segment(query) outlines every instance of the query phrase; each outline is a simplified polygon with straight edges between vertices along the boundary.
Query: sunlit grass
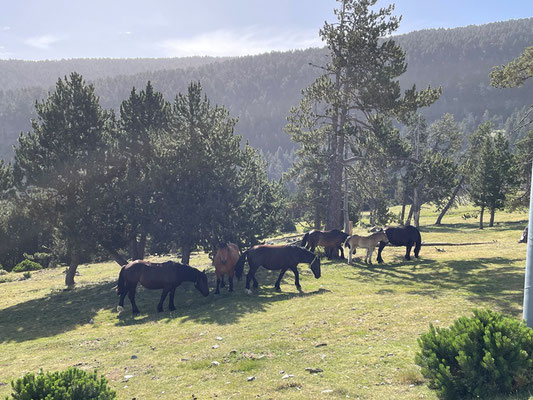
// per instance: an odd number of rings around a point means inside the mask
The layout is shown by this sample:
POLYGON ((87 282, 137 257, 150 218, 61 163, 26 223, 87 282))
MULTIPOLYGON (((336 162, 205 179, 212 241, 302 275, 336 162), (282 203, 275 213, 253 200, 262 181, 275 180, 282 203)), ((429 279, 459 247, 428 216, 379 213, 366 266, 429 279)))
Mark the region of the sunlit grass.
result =
MULTIPOLYGON (((368 266, 361 262, 359 251, 354 265, 322 259, 322 278, 315 280, 307 265, 299 266, 304 294, 299 294, 294 285, 293 275, 289 272, 282 283, 282 294, 272 290, 278 274, 260 270, 258 277, 260 288, 252 297, 244 295, 243 282, 236 282, 234 294, 223 288, 218 296, 203 297, 187 282, 176 291, 176 311, 156 313, 160 292, 138 289, 137 299, 141 314, 133 319, 129 300, 120 316, 116 311, 118 299, 113 289, 120 266, 111 262, 80 266, 76 290, 64 291, 63 268, 32 272, 31 279, 0 283, 0 398, 10 392, 9 381, 28 371, 56 370, 74 366, 88 370, 96 369, 107 377, 121 399, 196 398, 287 398, 436 399, 434 393, 428 389, 414 361, 419 335, 427 330, 430 323, 445 328, 461 315, 469 315, 473 308, 489 307, 520 319, 521 313, 526 245, 516 243, 528 217, 523 213, 497 213, 495 227, 478 230, 478 220, 461 218, 463 214, 475 211, 472 207, 462 207, 451 211, 440 227, 432 226, 438 214, 433 209, 423 208, 421 235, 425 242, 491 242, 485 245, 459 246, 422 246, 421 259, 408 262, 403 260, 404 249, 388 247, 383 251, 384 265, 368 266), (319 368, 324 371, 313 375, 305 368, 319 368), (127 382, 124 375, 134 375, 127 382)), ((205 254, 194 254, 190 263, 207 271, 212 288, 215 282, 212 263, 205 254)), ((516 399, 529 398, 523 392, 516 399)), ((16 280, 20 274, 9 275, 16 280)))

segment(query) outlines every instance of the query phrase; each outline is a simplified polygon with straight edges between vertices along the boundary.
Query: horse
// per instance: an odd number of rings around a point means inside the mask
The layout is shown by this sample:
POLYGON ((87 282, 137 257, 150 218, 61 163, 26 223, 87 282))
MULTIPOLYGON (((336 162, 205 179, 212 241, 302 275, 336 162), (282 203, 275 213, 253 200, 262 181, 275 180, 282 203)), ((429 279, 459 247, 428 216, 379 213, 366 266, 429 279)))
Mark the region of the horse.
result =
POLYGON ((333 252, 340 248, 341 255, 341 259, 344 259, 344 252, 342 246, 346 239, 349 235, 337 229, 327 231, 313 230, 305 234, 301 243, 301 247, 305 247, 314 253, 316 246, 321 246, 325 247, 326 256, 330 259, 333 257, 333 252))
MULTIPOLYGON (((421 246, 421 236, 419 231, 416 227, 408 225, 408 226, 386 228, 384 231, 388 239, 389 243, 395 246, 406 246, 406 252, 405 259, 409 261, 410 259, 410 252, 413 245, 415 245, 414 252, 414 257, 419 258, 419 253, 421 246)), ((379 263, 384 263, 381 254, 382 250, 388 244, 382 241, 379 245, 377 259, 379 263)))
POLYGON ((251 294, 250 283, 253 279, 253 288, 258 289, 258 283, 255 277, 255 273, 260 266, 270 270, 281 270, 280 274, 275 284, 275 291, 281 291, 280 284, 282 277, 289 268, 295 274, 295 286, 300 291, 299 275, 297 267, 298 263, 308 263, 316 279, 320 278, 321 274, 320 265, 320 259, 313 253, 305 248, 293 245, 257 245, 248 250, 241 255, 235 267, 235 273, 239 281, 243 273, 246 259, 249 265, 249 271, 246 277, 246 290, 247 294, 251 294))
POLYGON ((233 281, 235 264, 236 264, 239 258, 240 254, 238 247, 232 243, 221 243, 219 246, 213 261, 215 268, 215 272, 217 279, 217 284, 215 294, 220 294, 219 287, 225 287, 224 278, 224 274, 228 274, 229 288, 229 292, 233 292, 233 281))
POLYGON ((350 249, 348 253, 348 264, 351 264, 352 260, 352 253, 356 254, 356 248, 358 247, 367 249, 365 260, 365 264, 366 263, 372 264, 371 259, 373 253, 375 249, 381 241, 387 243, 388 241, 387 235, 383 231, 379 231, 367 237, 356 235, 349 236, 345 241, 344 246, 350 249))
POLYGON ((120 297, 118 310, 120 311, 124 304, 124 299, 127 294, 132 305, 132 311, 134 315, 140 312, 135 302, 135 293, 138 282, 147 289, 163 289, 160 301, 157 307, 158 312, 163 312, 163 303, 166 297, 169 292, 169 310, 175 310, 174 301, 175 290, 182 282, 187 281, 194 282, 197 290, 204 296, 208 296, 209 292, 207 277, 205 273, 187 265, 176 262, 169 261, 162 263, 154 263, 142 260, 137 260, 124 265, 121 269, 119 275, 117 289, 117 293, 120 297))

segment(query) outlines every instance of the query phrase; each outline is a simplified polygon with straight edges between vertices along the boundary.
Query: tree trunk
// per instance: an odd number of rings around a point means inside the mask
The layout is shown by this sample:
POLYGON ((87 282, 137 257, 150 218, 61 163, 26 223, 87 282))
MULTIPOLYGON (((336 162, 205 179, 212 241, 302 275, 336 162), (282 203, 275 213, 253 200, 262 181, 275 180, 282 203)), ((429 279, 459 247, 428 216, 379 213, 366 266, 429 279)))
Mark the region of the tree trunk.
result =
POLYGON ((73 248, 70 252, 70 263, 69 267, 66 272, 65 281, 65 285, 70 288, 74 287, 75 283, 74 279, 77 268, 79 264, 79 255, 77 249, 73 248))
POLYGON ((483 229, 483 220, 484 210, 484 206, 482 206, 481 209, 480 213, 479 228, 482 229, 483 229))
POLYGON ((128 264, 128 261, 113 248, 113 247, 105 245, 100 243, 103 249, 107 251, 116 262, 121 266, 128 264))
POLYGON ((490 216, 489 227, 493 227, 494 223, 495 213, 496 210, 495 207, 492 207, 490 210, 490 216))
POLYGON ((464 182, 465 178, 465 176, 463 176, 458 184, 455 188, 448 202, 439 215, 435 223, 435 225, 441 225, 442 218, 443 218, 446 213, 451 207, 453 204, 458 193, 464 182))
POLYGON ((348 183, 348 179, 347 172, 346 168, 343 168, 344 172, 344 182, 343 205, 343 214, 344 228, 344 232, 350 235, 351 235, 350 227, 349 210, 349 202, 348 183))
POLYGON ((130 237, 129 250, 130 255, 129 253, 130 258, 132 261, 137 260, 139 259, 138 252, 138 246, 137 239, 136 235, 132 235, 131 239, 130 237))
POLYGON ((145 252, 147 235, 146 231, 143 229, 141 233, 139 241, 137 245, 137 255, 139 259, 144 259, 145 256, 145 252))
POLYGON ((191 247, 188 245, 183 245, 182 248, 182 260, 181 262, 188 265, 190 261, 191 247))
POLYGON ((337 142, 337 151, 333 154, 331 162, 332 163, 331 170, 329 181, 328 211, 327 215, 326 230, 337 229, 339 228, 342 220, 342 187, 343 157, 343 151, 341 150, 344 146, 344 135, 339 135, 337 142))
POLYGON ((407 219, 405 222, 405 225, 410 225, 414 210, 414 204, 411 204, 411 205, 407 219))
POLYGON ((421 203, 419 193, 419 187, 415 187, 414 189, 413 200, 413 207, 411 208, 414 208, 413 213, 413 217, 414 225, 418 230, 419 226, 420 212, 421 207, 421 203))

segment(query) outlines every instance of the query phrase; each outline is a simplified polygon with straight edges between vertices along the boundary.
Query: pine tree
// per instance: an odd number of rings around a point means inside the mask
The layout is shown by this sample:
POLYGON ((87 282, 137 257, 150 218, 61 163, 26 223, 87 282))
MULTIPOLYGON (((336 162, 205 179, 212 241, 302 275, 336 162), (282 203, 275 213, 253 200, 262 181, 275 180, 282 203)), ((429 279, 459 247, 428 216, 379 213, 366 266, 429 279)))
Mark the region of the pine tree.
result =
POLYGON ((19 188, 37 189, 48 202, 54 204, 55 215, 49 215, 61 239, 65 241, 70 260, 70 265, 64 282, 71 287, 74 283, 74 277, 82 252, 95 244, 89 239, 95 237, 91 211, 99 200, 98 192, 102 178, 105 174, 108 151, 109 125, 112 121, 111 115, 100 107, 92 85, 86 85, 80 74, 72 73, 69 78, 59 79, 54 92, 41 102, 36 103, 37 119, 32 122, 33 131, 21 136, 15 152, 14 173, 19 188))

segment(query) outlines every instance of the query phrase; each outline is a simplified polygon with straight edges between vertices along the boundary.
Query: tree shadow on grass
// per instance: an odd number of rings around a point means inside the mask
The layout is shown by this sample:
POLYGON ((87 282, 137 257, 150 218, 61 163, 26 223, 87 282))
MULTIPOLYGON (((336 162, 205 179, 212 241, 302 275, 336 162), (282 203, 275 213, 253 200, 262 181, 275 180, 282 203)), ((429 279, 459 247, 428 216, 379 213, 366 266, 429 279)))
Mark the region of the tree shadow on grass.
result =
POLYGON ((511 265, 517 261, 521 262, 522 258, 489 257, 473 260, 454 260, 438 261, 425 259, 391 265, 383 265, 360 268, 359 280, 392 284, 397 282, 403 286, 413 286, 413 290, 408 290, 408 294, 429 296, 434 298, 444 296, 451 291, 457 290, 466 293, 466 298, 473 302, 491 303, 498 307, 502 312, 514 315, 519 314, 521 310, 522 290, 524 282, 524 276, 520 269, 511 265))
MULTIPOLYGON (((216 280, 213 270, 207 271, 211 292, 208 297, 203 297, 194 287, 193 283, 185 282, 176 290, 175 304, 178 310, 172 312, 168 312, 168 299, 164 306, 165 312, 157 313, 156 309, 162 290, 147 290, 138 285, 136 300, 142 314, 133 318, 131 312, 131 305, 126 297, 125 309, 119 316, 117 325, 130 325, 166 319, 170 322, 174 319, 184 317, 183 321, 196 321, 202 323, 230 324, 238 320, 245 314, 266 311, 270 303, 286 300, 292 297, 320 294, 326 291, 306 292, 306 287, 315 277, 304 267, 299 269, 304 293, 298 293, 295 288, 292 273, 287 273, 282 282, 282 289, 286 293, 276 293, 273 288, 279 273, 260 270, 257 276, 260 286, 251 297, 244 294, 244 282, 235 282, 235 292, 227 293, 227 287, 222 289, 220 295, 214 295, 213 285, 216 280)), ((22 342, 39 338, 54 336, 87 324, 102 310, 115 311, 118 303, 118 297, 114 288, 116 280, 96 284, 80 286, 72 290, 56 290, 43 297, 22 302, 0 310, 0 343, 9 342, 22 342)))
MULTIPOLYGON (((253 295, 245 295, 244 289, 245 275, 240 282, 235 279, 233 292, 227 292, 227 282, 225 288, 220 288, 220 295, 215 295, 213 290, 208 297, 203 297, 194 289, 193 285, 185 283, 176 290, 175 303, 177 310, 172 312, 166 311, 168 307, 168 298, 164 305, 165 312, 157 313, 155 309, 160 297, 160 290, 154 296, 152 291, 145 290, 136 297, 136 301, 141 311, 140 315, 133 317, 129 300, 125 300, 125 310, 119 314, 117 325, 134 325, 154 321, 165 320, 169 323, 176 318, 181 318, 181 323, 192 321, 200 323, 225 325, 235 323, 246 314, 266 312, 270 304, 296 297, 304 297, 322 294, 330 292, 322 288, 315 291, 308 291, 304 288, 308 282, 315 279, 310 272, 300 268, 300 281, 303 289, 300 293, 295 289, 293 273, 287 272, 282 280, 282 292, 275 292, 274 284, 279 274, 279 271, 268 271, 260 268, 256 274, 259 285, 259 289, 253 289, 253 295)), ((209 282, 217 281, 213 273, 207 270, 209 282)))
POLYGON ((7 308, 0 310, 0 342, 21 342, 38 338, 54 336, 90 322, 100 310, 113 308, 116 304, 116 293, 112 288, 117 282, 113 281, 79 287, 72 290, 53 291, 49 295, 19 303, 7 308))

